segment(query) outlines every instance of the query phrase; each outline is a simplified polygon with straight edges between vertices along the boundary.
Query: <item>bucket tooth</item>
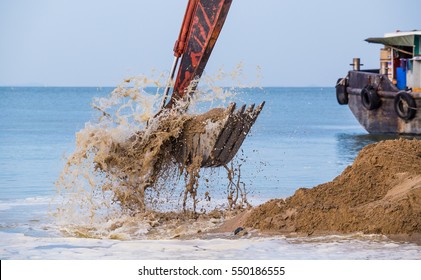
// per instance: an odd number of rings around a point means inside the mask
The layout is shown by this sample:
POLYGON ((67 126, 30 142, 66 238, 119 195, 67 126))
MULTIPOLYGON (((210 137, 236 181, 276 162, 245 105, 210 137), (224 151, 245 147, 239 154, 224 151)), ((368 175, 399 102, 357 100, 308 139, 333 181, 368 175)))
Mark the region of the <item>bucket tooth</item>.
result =
POLYGON ((255 110, 254 108, 254 104, 248 108, 250 108, 250 113, 246 115, 244 119, 243 120, 243 128, 238 136, 235 141, 233 147, 231 147, 229 155, 226 158, 222 159, 226 163, 230 162, 234 157, 240 148, 242 144, 250 130, 252 126, 255 122, 262 109, 264 105, 263 101, 255 110))
POLYGON ((234 113, 234 124, 233 128, 229 137, 224 145, 224 147, 220 154, 218 156, 218 161, 224 164, 228 163, 229 161, 228 159, 233 147, 238 139, 239 136, 243 130, 245 125, 245 123, 247 116, 249 116, 253 109, 254 105, 248 107, 246 111, 245 109, 245 105, 244 104, 240 110, 234 113))

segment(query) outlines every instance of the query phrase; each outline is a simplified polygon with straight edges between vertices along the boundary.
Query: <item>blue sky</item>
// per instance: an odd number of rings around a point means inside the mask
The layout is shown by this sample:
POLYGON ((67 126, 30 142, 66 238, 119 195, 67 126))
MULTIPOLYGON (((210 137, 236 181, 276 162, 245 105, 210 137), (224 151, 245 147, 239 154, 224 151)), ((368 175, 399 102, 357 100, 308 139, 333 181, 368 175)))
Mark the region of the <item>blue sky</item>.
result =
MULTIPOLYGON (((173 59, 172 52, 188 0, 0 0, 0 85, 91 86, 114 86, 127 77, 143 73, 147 75, 155 68, 158 72, 168 71, 173 59)), ((421 0, 350 0, 346 1, 322 0, 318 1, 300 0, 233 0, 229 15, 206 69, 210 75, 222 66, 228 71, 243 62, 246 79, 255 80, 257 66, 261 66, 261 86, 332 86, 337 78, 346 74, 353 57, 359 57, 368 68, 378 67, 380 45, 368 44, 363 40, 368 37, 381 36, 385 33, 401 30, 421 29, 421 0)))

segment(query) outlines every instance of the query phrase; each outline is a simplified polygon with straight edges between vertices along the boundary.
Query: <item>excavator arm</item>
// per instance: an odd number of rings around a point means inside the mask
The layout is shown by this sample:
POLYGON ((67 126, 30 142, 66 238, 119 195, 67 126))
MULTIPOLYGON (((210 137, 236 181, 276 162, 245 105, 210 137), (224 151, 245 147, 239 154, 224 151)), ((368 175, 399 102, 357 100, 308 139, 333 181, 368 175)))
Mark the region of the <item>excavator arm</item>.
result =
MULTIPOLYGON (((181 61, 175 81, 171 99, 165 106, 167 108, 172 108, 177 100, 181 99, 189 93, 188 90, 192 91, 196 89, 197 84, 191 85, 192 81, 198 81, 202 74, 223 26, 232 2, 232 0, 189 0, 179 35, 174 47, 175 62, 171 71, 173 73, 181 56, 181 61)), ((168 94, 168 89, 165 93, 168 94)))

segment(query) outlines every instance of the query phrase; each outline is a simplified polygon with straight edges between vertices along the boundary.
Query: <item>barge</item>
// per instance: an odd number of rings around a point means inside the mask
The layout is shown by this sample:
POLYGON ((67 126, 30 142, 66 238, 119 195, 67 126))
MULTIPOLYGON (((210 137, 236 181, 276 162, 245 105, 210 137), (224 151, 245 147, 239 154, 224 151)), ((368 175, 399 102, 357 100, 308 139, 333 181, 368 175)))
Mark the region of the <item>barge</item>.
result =
POLYGON ((346 76, 337 80, 336 87, 336 96, 339 104, 348 106, 358 121, 371 134, 398 134, 421 135, 421 29, 416 31, 387 33, 384 37, 370 38, 364 40, 370 43, 382 44, 383 46, 380 50, 380 67, 376 69, 361 70, 360 58, 353 58, 353 70, 348 72, 346 76))

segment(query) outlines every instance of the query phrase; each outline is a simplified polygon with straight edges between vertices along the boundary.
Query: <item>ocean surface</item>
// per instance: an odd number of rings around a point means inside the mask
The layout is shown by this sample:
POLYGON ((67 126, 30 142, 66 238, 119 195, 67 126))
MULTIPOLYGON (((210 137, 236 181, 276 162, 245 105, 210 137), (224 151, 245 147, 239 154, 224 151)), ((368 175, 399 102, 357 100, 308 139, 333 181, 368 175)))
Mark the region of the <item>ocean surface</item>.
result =
MULTIPOLYGON (((365 235, 330 236, 315 238, 253 237, 234 238, 230 235, 184 240, 167 239, 163 240, 120 240, 68 237, 55 222, 53 198, 57 195, 56 183, 68 155, 75 149, 75 133, 84 128, 85 124, 94 119, 97 113, 90 105, 94 97, 107 97, 114 88, 30 87, 0 87, 0 259, 230 259, 421 259, 421 246, 409 243, 392 241, 383 236, 365 235)), ((361 148, 368 144, 396 137, 369 135, 362 129, 347 107, 337 105, 334 88, 286 88, 269 87, 261 89, 246 89, 233 100, 239 103, 258 103, 264 100, 266 104, 251 133, 242 146, 242 179, 248 192, 248 199, 251 204, 257 205, 270 199, 290 196, 300 187, 311 187, 331 180, 340 174, 354 159, 361 148)), ((215 193, 224 191, 220 181, 216 180, 209 187, 215 193)), ((213 176, 225 178, 223 172, 216 171, 213 176)))

